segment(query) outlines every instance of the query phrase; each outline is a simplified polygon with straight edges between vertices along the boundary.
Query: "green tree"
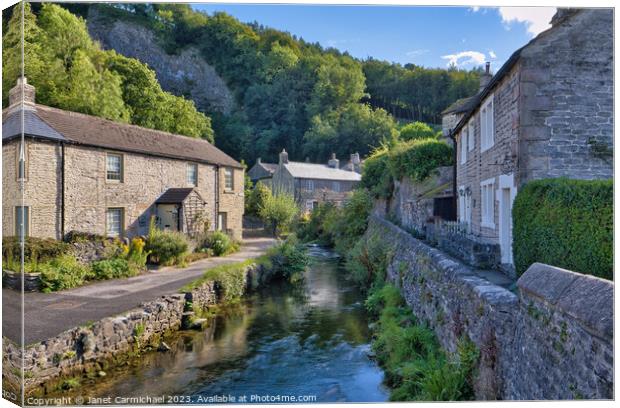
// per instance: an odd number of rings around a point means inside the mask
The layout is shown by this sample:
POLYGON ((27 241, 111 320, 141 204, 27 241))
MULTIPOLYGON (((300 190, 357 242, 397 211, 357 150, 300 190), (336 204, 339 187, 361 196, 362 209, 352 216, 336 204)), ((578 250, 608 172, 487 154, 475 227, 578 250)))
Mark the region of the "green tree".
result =
POLYGON ((259 214, 261 218, 269 228, 271 233, 275 236, 280 236, 289 230, 299 212, 299 209, 292 194, 280 190, 279 192, 274 192, 265 199, 259 210, 259 214))

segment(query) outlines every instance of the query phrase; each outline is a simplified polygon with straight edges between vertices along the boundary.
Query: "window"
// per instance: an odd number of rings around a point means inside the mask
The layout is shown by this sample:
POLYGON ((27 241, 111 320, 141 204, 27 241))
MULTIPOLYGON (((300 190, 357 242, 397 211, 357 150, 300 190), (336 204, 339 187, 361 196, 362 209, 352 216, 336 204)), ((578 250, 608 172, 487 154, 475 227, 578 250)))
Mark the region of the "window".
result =
POLYGON ((461 158, 460 162, 461 164, 465 164, 467 159, 467 131, 463 130, 460 135, 459 140, 461 147, 461 158))
POLYGON ((231 168, 225 168, 224 172, 225 180, 225 190, 232 191, 234 188, 233 169, 231 168))
POLYGON ((197 164, 191 163, 190 162, 187 166, 187 184, 191 186, 197 186, 197 174, 198 170, 197 168, 197 164))
POLYGON ((473 119, 468 122, 467 128, 468 130, 468 150, 471 151, 474 149, 475 143, 475 132, 474 123, 473 119))
POLYGON ((18 180, 24 180, 26 179, 25 156, 25 143, 20 143, 19 147, 18 156, 18 161, 17 176, 18 180))
POLYGON ((109 181, 115 181, 122 182, 122 175, 123 177, 122 168, 123 160, 121 155, 108 153, 106 157, 106 179, 109 181))
POLYGON ((486 180, 481 183, 481 226, 494 229, 495 228, 494 219, 494 206, 495 202, 494 197, 494 178, 486 180))
POLYGON ((335 181, 333 182, 332 183, 332 190, 335 192, 340 192, 340 183, 336 181, 335 181))
POLYGON ((123 234, 123 230, 124 208, 108 208, 106 214, 106 235, 110 237, 121 237, 123 234))
POLYGON ((493 117, 494 113, 493 96, 491 94, 483 104, 480 112, 481 144, 481 151, 485 151, 494 145, 494 122, 493 117))
POLYGON ((16 206, 15 209, 15 235, 20 238, 29 236, 29 207, 25 206, 16 206))
POLYGON ((315 187, 314 185, 314 181, 312 180, 307 180, 306 185, 307 190, 309 191, 313 191, 315 187))

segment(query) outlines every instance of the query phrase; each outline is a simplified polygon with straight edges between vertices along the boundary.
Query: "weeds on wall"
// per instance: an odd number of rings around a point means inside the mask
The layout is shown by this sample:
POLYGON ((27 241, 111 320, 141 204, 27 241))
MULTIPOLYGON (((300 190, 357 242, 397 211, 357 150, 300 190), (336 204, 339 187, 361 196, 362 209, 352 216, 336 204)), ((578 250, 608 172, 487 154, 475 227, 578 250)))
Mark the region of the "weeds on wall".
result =
POLYGON ((471 341, 463 339, 459 342, 457 354, 448 355, 442 350, 432 329, 420 323, 405 303, 398 289, 391 285, 374 285, 366 302, 366 306, 370 314, 377 321, 373 325, 374 339, 372 345, 378 361, 386 371, 386 382, 392 390, 390 399, 394 401, 448 401, 473 400, 474 396, 472 383, 479 352, 471 341))

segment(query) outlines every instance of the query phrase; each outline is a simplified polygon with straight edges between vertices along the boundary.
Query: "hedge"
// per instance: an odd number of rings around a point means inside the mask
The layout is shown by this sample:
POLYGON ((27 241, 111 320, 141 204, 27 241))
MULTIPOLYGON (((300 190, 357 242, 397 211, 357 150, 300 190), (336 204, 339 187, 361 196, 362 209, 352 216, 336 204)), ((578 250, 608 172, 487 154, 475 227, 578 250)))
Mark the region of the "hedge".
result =
MULTIPOLYGON (((69 252, 70 245, 64 242, 49 238, 26 237, 24 245, 24 255, 25 261, 45 261, 56 258, 69 252)), ((2 256, 4 259, 11 258, 16 260, 20 259, 21 250, 21 246, 19 238, 14 236, 3 237, 2 250, 2 256)))
POLYGON ((540 262, 578 272, 612 280, 613 276, 613 180, 573 180, 561 178, 539 180, 528 183, 518 193, 513 206, 513 246, 515 267, 518 275, 522 275, 533 262, 540 262))
POLYGON ((375 198, 390 198, 394 185, 393 180, 399 180, 406 176, 415 181, 420 182, 431 176, 435 169, 442 166, 448 166, 453 164, 453 149, 445 143, 432 138, 426 138, 397 143, 389 148, 384 147, 375 151, 363 163, 361 186, 367 188, 375 198))

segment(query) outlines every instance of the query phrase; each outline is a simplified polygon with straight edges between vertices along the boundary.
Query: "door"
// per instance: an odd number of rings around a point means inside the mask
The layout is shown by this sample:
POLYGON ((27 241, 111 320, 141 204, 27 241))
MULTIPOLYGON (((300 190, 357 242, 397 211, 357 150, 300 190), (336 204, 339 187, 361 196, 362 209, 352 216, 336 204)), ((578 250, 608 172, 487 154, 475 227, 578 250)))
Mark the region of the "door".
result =
POLYGON ((159 204, 157 207, 157 213, 159 220, 159 226, 161 230, 175 231, 179 231, 179 214, 178 205, 174 204, 159 204))
POLYGON ((513 264, 512 243, 512 195, 511 188, 501 188, 500 210, 501 212, 500 235, 501 262, 504 264, 513 264))
POLYGON ((220 212, 218 215, 218 230, 226 232, 227 230, 227 213, 223 212, 220 212))

